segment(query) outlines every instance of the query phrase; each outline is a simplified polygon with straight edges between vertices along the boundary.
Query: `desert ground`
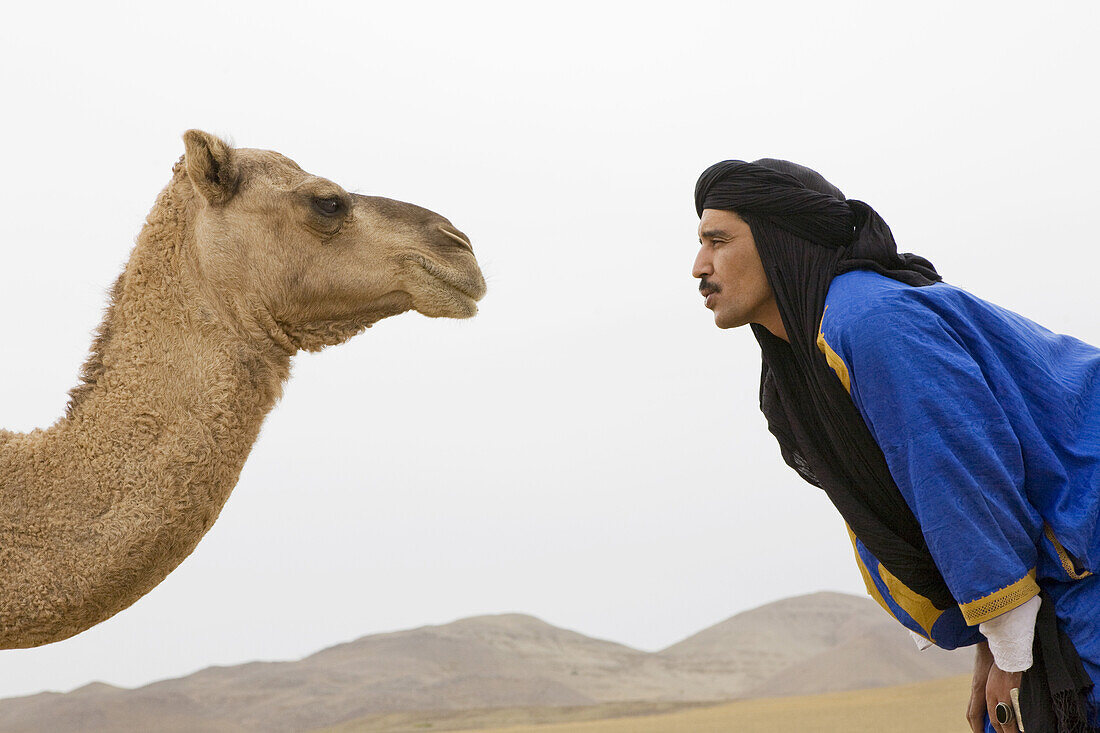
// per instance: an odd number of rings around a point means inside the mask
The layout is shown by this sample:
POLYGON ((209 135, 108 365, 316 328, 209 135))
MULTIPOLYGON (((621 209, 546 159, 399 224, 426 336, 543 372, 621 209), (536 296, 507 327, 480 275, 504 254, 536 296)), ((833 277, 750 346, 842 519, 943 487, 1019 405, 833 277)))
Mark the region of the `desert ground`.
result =
POLYGON ((887 729, 895 733, 966 733, 970 730, 963 717, 969 692, 969 675, 906 685, 828 694, 750 700, 663 712, 640 705, 622 705, 623 716, 606 718, 611 705, 592 708, 495 710, 461 716, 384 716, 324 729, 325 733, 411 733, 415 731, 491 731, 495 733, 731 733, 771 733, 796 730, 802 733, 879 733, 887 729))

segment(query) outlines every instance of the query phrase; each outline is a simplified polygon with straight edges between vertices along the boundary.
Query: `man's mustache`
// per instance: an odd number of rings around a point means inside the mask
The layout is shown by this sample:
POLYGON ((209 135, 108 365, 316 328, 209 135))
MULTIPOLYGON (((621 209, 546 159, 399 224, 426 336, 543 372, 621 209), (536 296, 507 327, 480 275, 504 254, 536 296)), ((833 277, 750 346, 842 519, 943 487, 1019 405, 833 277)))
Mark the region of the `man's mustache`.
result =
POLYGON ((705 276, 700 279, 699 289, 700 293, 705 296, 714 293, 721 292, 721 288, 717 284, 709 282, 705 276))

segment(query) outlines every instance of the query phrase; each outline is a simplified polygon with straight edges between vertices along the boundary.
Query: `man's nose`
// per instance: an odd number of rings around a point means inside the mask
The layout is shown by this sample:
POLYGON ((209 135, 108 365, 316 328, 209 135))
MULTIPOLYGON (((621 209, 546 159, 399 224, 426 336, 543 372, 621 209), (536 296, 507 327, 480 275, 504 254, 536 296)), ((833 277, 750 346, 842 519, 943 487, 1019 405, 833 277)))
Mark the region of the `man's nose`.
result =
POLYGON ((701 278, 705 276, 712 275, 713 271, 710 260, 705 248, 701 248, 698 253, 694 263, 692 273, 694 278, 701 278))

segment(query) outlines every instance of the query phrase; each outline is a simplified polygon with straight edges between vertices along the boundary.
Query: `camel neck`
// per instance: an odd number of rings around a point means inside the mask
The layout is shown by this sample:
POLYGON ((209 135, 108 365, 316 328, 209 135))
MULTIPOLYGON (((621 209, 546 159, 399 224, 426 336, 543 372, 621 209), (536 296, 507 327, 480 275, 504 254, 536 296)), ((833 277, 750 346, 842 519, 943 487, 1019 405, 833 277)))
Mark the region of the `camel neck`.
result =
POLYGON ((113 293, 113 300, 66 416, 49 429, 0 439, 0 483, 5 493, 0 516, 0 618, 23 620, 18 627, 0 625, 0 648, 33 646, 66 638, 122 610, 156 585, 191 552, 214 522, 234 486, 264 418, 276 401, 289 371, 289 355, 266 340, 249 340, 235 324, 226 324, 196 286, 186 265, 186 227, 176 227, 174 239, 163 237, 151 217, 113 293))

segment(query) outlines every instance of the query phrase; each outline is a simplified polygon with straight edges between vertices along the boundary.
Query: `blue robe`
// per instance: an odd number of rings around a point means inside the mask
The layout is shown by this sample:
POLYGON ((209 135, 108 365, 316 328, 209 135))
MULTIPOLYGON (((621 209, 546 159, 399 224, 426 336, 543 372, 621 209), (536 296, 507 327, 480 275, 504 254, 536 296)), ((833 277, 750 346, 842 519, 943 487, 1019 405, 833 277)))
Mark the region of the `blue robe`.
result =
MULTIPOLYGON (((817 345, 851 396, 884 455, 893 478, 919 523, 932 557, 959 605, 943 612, 888 573, 853 534, 856 556, 869 593, 903 624, 947 650, 981 641, 978 624, 1020 605, 1044 589, 1094 682, 1100 682, 1100 579, 1100 502, 1100 350, 1071 337, 1057 335, 1024 318, 945 283, 915 288, 867 270, 840 274, 830 285, 817 345)), ((1091 725, 1100 725, 1098 687, 1093 687, 1091 725)))

